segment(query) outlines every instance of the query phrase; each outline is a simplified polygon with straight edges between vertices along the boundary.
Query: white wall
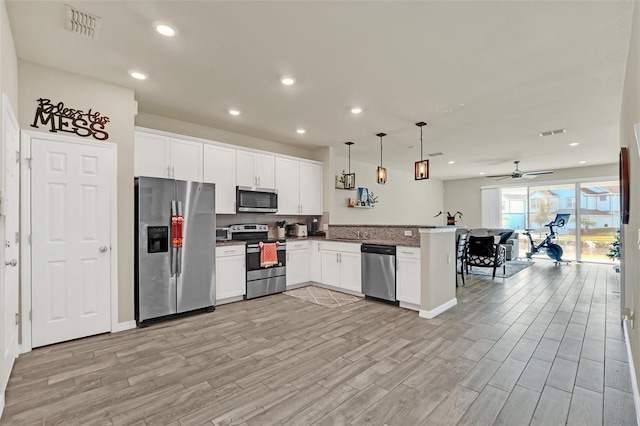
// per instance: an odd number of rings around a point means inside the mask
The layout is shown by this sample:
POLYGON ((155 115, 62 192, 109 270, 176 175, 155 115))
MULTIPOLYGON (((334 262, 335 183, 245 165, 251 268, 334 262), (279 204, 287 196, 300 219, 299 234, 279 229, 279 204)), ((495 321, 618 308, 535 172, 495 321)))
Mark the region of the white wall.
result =
MULTIPOLYGON (((640 303, 640 292, 638 288, 638 278, 640 274, 640 250, 638 244, 638 230, 640 230, 640 156, 634 131, 634 125, 640 122, 640 5, 635 2, 628 60, 626 69, 621 112, 620 135, 620 146, 628 148, 629 153, 630 185, 630 214, 629 225, 622 225, 621 254, 622 280, 624 287, 624 304, 637 314, 640 303)), ((629 328, 629 334, 632 351, 632 355, 636 370, 636 381, 638 377, 638 369, 640 365, 640 328, 636 319, 636 325, 634 329, 629 328)))
POLYGON ((463 222, 468 228, 482 227, 482 214, 481 187, 503 185, 526 185, 565 180, 610 177, 618 176, 618 164, 605 165, 555 170, 553 174, 540 176, 534 179, 511 182, 507 180, 498 181, 484 177, 467 179, 451 180, 444 182, 444 210, 452 212, 460 211, 464 214, 463 222))
POLYGON ((42 126, 37 129, 30 126, 34 118, 38 98, 47 98, 57 102, 64 102, 67 107, 85 110, 91 109, 111 118, 105 129, 109 134, 107 142, 116 143, 118 154, 117 164, 118 170, 118 269, 119 323, 134 320, 134 276, 133 272, 134 258, 134 199, 133 156, 134 126, 134 94, 132 90, 82 76, 20 60, 19 65, 19 96, 20 100, 19 121, 22 129, 49 133, 48 129, 42 126))
POLYGON ((413 172, 413 163, 407 165, 407 170, 387 169, 387 182, 384 186, 376 183, 376 169, 378 165, 358 161, 351 159, 351 172, 356 174, 356 187, 366 187, 378 198, 378 202, 373 209, 360 209, 347 207, 347 198, 357 198, 357 191, 334 189, 334 176, 349 168, 347 159, 340 157, 334 157, 331 166, 326 170, 333 170, 328 190, 333 192, 333 208, 330 212, 329 223, 334 224, 377 224, 408 225, 444 225, 443 217, 433 218, 433 216, 443 209, 443 181, 436 179, 431 179, 415 182, 413 172))

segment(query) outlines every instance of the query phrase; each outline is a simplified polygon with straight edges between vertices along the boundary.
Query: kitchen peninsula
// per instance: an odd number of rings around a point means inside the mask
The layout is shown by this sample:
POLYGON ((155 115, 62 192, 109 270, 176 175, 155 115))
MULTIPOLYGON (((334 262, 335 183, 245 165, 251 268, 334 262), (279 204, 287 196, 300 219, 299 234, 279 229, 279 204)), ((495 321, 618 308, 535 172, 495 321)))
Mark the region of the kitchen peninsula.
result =
POLYGON ((431 319, 457 304, 456 289, 455 227, 451 226, 415 225, 330 225, 326 241, 339 241, 359 244, 368 243, 397 246, 397 297, 401 307, 418 310, 421 317, 431 319))

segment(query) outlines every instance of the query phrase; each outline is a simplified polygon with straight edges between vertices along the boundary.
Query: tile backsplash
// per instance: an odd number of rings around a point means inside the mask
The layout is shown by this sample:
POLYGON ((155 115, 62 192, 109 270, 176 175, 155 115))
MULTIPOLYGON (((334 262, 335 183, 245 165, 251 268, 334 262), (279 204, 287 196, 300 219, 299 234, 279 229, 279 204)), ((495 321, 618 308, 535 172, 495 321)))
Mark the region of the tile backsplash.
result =
POLYGON ((276 226, 276 221, 286 221, 287 224, 302 223, 308 225, 314 218, 318 219, 318 229, 322 231, 323 216, 293 216, 251 213, 241 213, 239 214, 220 214, 216 215, 216 227, 225 227, 237 224, 267 224, 269 227, 269 233, 270 237, 274 237, 277 235, 276 226))

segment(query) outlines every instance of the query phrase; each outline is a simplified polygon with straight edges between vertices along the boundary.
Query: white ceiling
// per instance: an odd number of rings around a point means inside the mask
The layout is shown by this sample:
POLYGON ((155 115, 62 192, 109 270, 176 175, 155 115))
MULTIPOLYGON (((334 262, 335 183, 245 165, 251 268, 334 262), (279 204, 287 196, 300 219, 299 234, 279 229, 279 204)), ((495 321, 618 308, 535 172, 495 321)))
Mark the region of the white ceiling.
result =
POLYGON ((433 158, 431 176, 446 179, 512 172, 516 158, 522 171, 576 167, 580 159, 591 165, 617 162, 618 131, 624 74, 628 50, 633 2, 601 1, 529 1, 495 2, 409 1, 282 2, 262 1, 7 1, 7 7, 19 58, 133 88, 142 111, 284 143, 309 147, 336 146, 346 157, 345 141, 353 140, 352 158, 377 164, 380 154, 378 132, 385 132, 383 165, 411 169, 420 156, 419 130, 413 123, 424 120, 424 153, 443 152, 443 156, 433 158), (99 33, 95 40, 64 30, 65 3, 102 18, 99 33), (158 35, 151 26, 154 21, 166 21, 178 28, 179 35, 171 40, 158 35), (150 75, 146 81, 134 81, 127 73, 134 68, 150 75), (295 75, 296 85, 287 88, 278 82, 282 75, 295 75), (567 133, 541 139, 539 132, 565 128, 567 133), (231 106, 242 110, 241 116, 231 117, 227 111, 231 106), (349 113, 354 104, 364 108, 359 116, 349 113), (297 127, 305 127, 307 134, 296 135, 297 127), (569 142, 581 142, 578 147, 568 147, 569 142))

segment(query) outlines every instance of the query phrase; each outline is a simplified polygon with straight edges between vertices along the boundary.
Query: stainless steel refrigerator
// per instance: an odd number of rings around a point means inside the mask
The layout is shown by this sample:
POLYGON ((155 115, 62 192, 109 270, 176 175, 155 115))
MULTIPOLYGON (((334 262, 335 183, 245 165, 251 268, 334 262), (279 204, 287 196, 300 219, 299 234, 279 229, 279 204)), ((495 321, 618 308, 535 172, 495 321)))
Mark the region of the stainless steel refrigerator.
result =
POLYGON ((213 310, 215 299, 215 184, 146 177, 140 177, 135 179, 135 318, 138 326, 144 326, 151 321, 170 317, 174 315, 200 310, 213 310))

